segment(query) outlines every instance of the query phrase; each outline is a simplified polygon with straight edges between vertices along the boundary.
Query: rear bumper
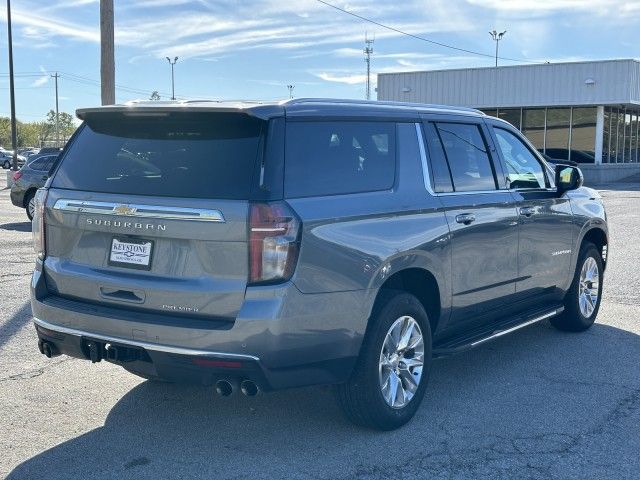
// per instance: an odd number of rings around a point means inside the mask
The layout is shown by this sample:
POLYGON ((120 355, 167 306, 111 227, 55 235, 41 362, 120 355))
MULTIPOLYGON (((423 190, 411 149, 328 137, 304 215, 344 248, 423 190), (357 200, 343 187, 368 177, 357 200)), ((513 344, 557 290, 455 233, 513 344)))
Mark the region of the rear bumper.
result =
POLYGON ((210 385, 222 378, 251 379, 265 391, 305 385, 339 383, 348 379, 355 364, 366 327, 366 313, 363 307, 365 292, 343 292, 309 295, 302 294, 293 284, 247 289, 245 301, 236 318, 227 322, 218 320, 194 319, 137 312, 54 297, 47 292, 44 276, 39 264, 32 278, 32 309, 39 338, 51 344, 57 352, 78 358, 90 359, 86 341, 96 341, 103 345, 109 344, 143 350, 145 359, 125 362, 109 360, 146 375, 175 381, 210 385))
POLYGON ((10 192, 10 198, 13 205, 19 207, 24 208, 24 196, 25 192, 21 189, 12 188, 10 192))

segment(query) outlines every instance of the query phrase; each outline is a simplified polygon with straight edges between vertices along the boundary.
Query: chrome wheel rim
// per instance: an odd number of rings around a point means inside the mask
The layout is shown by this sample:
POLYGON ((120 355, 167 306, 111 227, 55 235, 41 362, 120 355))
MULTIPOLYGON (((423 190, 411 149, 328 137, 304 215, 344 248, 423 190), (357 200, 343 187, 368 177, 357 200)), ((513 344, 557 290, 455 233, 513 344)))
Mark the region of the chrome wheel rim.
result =
POLYGON ((588 257, 583 264, 580 275, 579 292, 579 306, 581 314, 586 318, 592 317, 591 316, 595 310, 598 299, 599 287, 599 273, 597 261, 592 257, 588 257))
POLYGON ((29 201, 27 207, 30 218, 33 218, 35 211, 35 197, 31 197, 29 201))
POLYGON ((379 363, 379 383, 383 397, 389 406, 396 409, 403 408, 411 401, 417 390, 421 380, 424 362, 424 341, 422 332, 416 320, 410 316, 402 316, 395 321, 389 329, 382 346, 379 363))

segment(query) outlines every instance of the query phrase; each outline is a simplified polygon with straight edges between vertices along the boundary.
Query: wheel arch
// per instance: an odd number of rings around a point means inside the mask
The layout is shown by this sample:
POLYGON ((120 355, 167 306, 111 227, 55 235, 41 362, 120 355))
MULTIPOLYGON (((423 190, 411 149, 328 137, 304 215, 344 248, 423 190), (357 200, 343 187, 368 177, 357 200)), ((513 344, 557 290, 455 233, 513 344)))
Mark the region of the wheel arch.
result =
POLYGON ((371 313, 373 314, 380 306, 381 299, 384 299, 385 293, 391 290, 401 291, 412 294, 420 301, 428 316, 432 334, 435 333, 442 315, 443 304, 441 296, 442 294, 442 289, 435 275, 429 269, 418 267, 409 267, 395 272, 387 277, 382 283, 378 289, 373 304, 371 313))
POLYGON ((27 203, 30 196, 31 195, 35 195, 38 189, 37 187, 30 187, 30 188, 26 190, 23 196, 23 201, 22 201, 24 209, 25 208, 27 208, 27 203))
POLYGON ((603 261, 604 268, 606 269, 608 248, 608 235, 607 231, 599 226, 592 226, 585 229, 582 235, 580 243, 580 248, 587 242, 593 243, 601 254, 603 261))

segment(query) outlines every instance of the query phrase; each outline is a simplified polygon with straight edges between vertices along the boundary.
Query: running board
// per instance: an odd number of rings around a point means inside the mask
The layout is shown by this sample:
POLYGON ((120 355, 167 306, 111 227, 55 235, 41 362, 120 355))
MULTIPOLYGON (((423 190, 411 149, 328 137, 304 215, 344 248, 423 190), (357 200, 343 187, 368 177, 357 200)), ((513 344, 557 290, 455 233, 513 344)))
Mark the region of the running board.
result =
POLYGON ((441 343, 434 344, 433 357, 438 358, 443 357, 459 353, 473 348, 487 342, 508 334, 525 327, 553 317, 559 314, 564 310, 564 306, 558 306, 552 309, 526 316, 513 318, 477 328, 463 335, 450 338, 441 343))

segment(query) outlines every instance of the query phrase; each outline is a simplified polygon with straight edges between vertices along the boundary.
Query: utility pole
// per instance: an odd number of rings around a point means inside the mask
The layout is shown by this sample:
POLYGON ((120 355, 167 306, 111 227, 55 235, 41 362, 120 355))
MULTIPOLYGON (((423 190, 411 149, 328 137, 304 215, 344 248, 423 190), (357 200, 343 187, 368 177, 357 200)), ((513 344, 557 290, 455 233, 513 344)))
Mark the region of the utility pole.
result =
POLYGON ((101 95, 102 105, 108 105, 115 104, 115 71, 114 48, 114 15, 113 0, 100 0, 100 23, 101 45, 101 64, 100 68, 101 80, 101 95))
POLYGON ((178 59, 177 55, 172 62, 170 58, 166 57, 171 66, 171 70, 172 90, 172 96, 171 100, 175 100, 175 90, 174 71, 174 67, 178 59))
POLYGON ((366 99, 370 100, 371 83, 370 78, 370 70, 371 56, 373 53, 373 47, 374 39, 369 39, 365 33, 365 46, 364 50, 366 66, 367 66, 366 81, 366 99))
POLYGON ((7 10, 8 32, 8 54, 9 66, 10 88, 10 99, 11 121, 11 132, 13 155, 12 166, 12 170, 16 171, 18 170, 17 159, 17 131, 15 109, 14 78, 12 43, 12 29, 10 0, 7 0, 7 10))
POLYGON ((293 93, 292 93, 295 87, 296 86, 289 84, 291 85, 287 85, 287 88, 289 92, 289 98, 292 99, 293 97, 293 93))
POLYGON ((499 33, 495 30, 489 32, 490 35, 495 42, 496 43, 495 54, 495 65, 497 68, 498 64, 498 59, 499 43, 507 32, 506 30, 502 32, 499 33))
POLYGON ((59 111, 58 104, 59 106, 58 99, 58 81, 59 75, 57 71, 54 75, 50 75, 55 79, 55 113, 56 141, 56 147, 60 147, 59 134, 59 111))

